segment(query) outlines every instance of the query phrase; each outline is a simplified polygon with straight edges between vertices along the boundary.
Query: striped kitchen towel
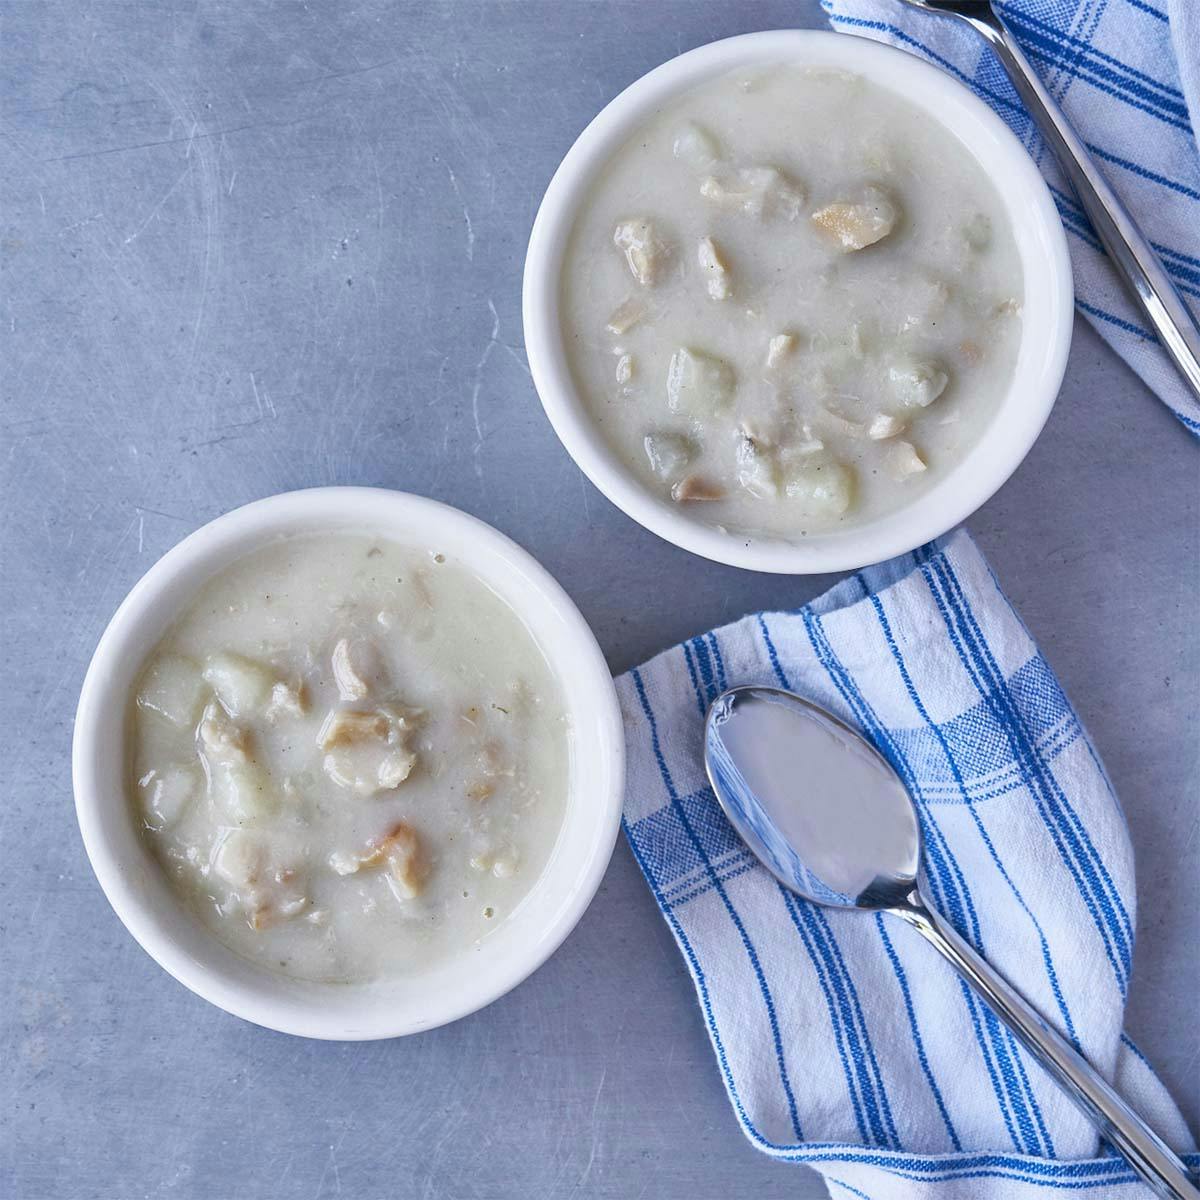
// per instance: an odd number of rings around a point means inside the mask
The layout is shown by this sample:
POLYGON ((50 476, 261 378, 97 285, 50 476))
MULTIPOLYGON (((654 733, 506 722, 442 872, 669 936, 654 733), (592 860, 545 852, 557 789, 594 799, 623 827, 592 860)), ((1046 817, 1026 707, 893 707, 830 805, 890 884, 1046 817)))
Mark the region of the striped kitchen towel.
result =
POLYGON ((625 834, 690 969, 730 1102, 748 1139, 776 1158, 809 1164, 824 1174, 834 1194, 878 1199, 1039 1197, 1069 1189, 1113 1199, 1146 1195, 1122 1160, 1104 1154, 1089 1124, 916 932, 885 916, 819 909, 786 893, 737 840, 707 784, 702 759, 702 719, 711 700, 728 685, 768 682, 798 691, 862 730, 892 762, 918 802, 924 827, 929 896, 953 925, 1059 1026, 1176 1148, 1194 1148, 1175 1105, 1121 1027, 1133 953, 1135 895, 1130 848, 1121 810, 1091 743, 1056 680, 965 531, 912 554, 856 574, 802 610, 754 615, 667 651, 617 681, 629 747, 625 834))
MULTIPOLYGON (((1195 138, 1200 109, 1200 0, 1001 0, 996 6, 1028 57, 1159 254, 1186 303, 1200 313, 1200 159, 1195 138)), ((1200 438, 1200 410, 1134 304, 1129 300, 1075 196, 991 51, 965 23, 914 10, 897 0, 821 0, 834 29, 888 41, 932 61, 969 86, 1006 120, 1043 172, 1068 233, 1078 310, 1158 395, 1192 434, 1200 438)))

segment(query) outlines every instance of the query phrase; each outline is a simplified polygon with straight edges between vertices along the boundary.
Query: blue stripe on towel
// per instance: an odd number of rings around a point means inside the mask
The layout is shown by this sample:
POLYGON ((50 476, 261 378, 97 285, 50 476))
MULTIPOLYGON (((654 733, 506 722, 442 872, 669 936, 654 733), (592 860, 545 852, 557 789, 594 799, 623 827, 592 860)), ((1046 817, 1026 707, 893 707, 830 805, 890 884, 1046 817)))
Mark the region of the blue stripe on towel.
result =
POLYGON ((1077 716, 969 538, 961 532, 894 562, 863 570, 799 612, 755 616, 671 651, 618 680, 629 745, 626 837, 691 972, 721 1077, 740 1125, 755 1146, 779 1159, 816 1167, 837 1194, 860 1192, 877 1200, 1043 1200, 1070 1190, 1105 1200, 1139 1200, 1139 1185, 1123 1161, 1106 1152, 1073 1105, 1027 1063, 1010 1035, 918 938, 892 936, 884 918, 826 912, 785 892, 740 843, 702 777, 703 721, 709 698, 724 684, 776 682, 826 703, 860 727, 896 769, 918 805, 925 842, 924 885, 934 905, 974 946, 1003 952, 1004 970, 1032 993, 1105 1072, 1131 1084, 1151 1124, 1186 1149, 1188 1136, 1170 1099, 1120 1028, 1123 980, 1120 951, 1132 949, 1133 885, 1127 836, 1112 788, 1077 716))

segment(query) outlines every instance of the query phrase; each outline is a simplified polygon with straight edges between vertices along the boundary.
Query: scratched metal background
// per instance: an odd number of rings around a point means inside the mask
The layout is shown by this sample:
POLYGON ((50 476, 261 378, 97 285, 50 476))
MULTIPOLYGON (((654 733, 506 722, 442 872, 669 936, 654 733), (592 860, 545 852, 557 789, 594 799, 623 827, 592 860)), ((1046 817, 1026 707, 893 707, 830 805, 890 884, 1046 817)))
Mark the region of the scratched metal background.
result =
MULTIPOLYGON (((801 603, 831 581, 755 576, 697 561, 641 532, 592 490, 559 447, 534 397, 522 349, 518 291, 525 240, 541 193, 558 159, 597 108, 647 68, 691 46, 740 31, 821 20, 815 4, 717 2, 460 4, 42 3, 0 3, 0 317, 3 681, 0 698, 0 1194, 7 1198, 311 1196, 777 1198, 823 1195, 815 1176, 765 1160, 742 1139, 728 1108, 683 967, 623 844, 579 931, 536 977, 485 1012, 428 1036, 381 1044, 332 1046, 274 1035, 228 1017, 176 986, 125 935, 94 883, 75 829, 68 769, 72 713, 85 664, 108 617, 140 572, 188 531, 238 503, 307 484, 366 483, 423 491, 483 516, 533 549, 574 595, 619 671, 667 643, 758 606, 801 603)), ((1200 677, 1195 619, 1200 491, 1191 441, 1086 327, 1079 326, 1066 387, 1044 437, 1016 476, 970 524, 1097 738, 1130 816, 1142 875, 1141 934, 1129 1025, 1196 1120, 1196 785, 1200 677)))

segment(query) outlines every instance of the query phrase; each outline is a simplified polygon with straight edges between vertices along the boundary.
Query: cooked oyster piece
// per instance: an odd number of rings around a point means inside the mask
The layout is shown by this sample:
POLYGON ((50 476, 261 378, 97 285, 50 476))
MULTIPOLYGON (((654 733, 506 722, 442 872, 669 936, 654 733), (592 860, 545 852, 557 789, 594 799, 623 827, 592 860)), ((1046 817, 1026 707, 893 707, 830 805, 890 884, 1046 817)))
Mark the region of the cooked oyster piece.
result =
POLYGON ((331 658, 331 666, 340 698, 345 702, 354 702, 362 700, 367 696, 369 689, 368 683, 356 669, 351 660, 350 645, 349 640, 343 637, 335 645, 331 658))
POLYGON ((231 902, 245 915, 248 924, 255 930, 265 929, 304 910, 309 901, 299 887, 298 873, 295 867, 275 860, 264 836, 239 829, 233 829, 226 832, 215 848, 211 866, 213 873, 231 888, 231 902))
POLYGON ((250 736, 247 730, 233 721, 222 705, 216 701, 212 701, 206 706, 198 728, 198 733, 201 749, 209 760, 234 763, 248 762, 250 751, 250 736))
POLYGON ((391 889, 402 899, 414 899, 423 890, 430 866, 421 838, 408 822, 402 820, 395 823, 381 836, 372 840, 362 854, 354 855, 335 853, 329 857, 329 865, 338 875, 349 875, 364 869, 386 866, 391 889))
POLYGON ((720 209, 736 212, 754 219, 768 219, 777 216, 789 221, 797 218, 805 197, 803 187, 776 168, 769 166, 742 167, 719 175, 710 175, 703 180, 700 186, 701 195, 720 209))
POLYGON ((677 502, 712 501, 722 499, 726 493, 721 487, 697 475, 689 475, 674 485, 671 491, 672 498, 677 502))
POLYGON ((317 736, 318 747, 326 753, 322 764, 330 778, 340 786, 367 795, 394 789, 408 778, 416 761, 416 755, 407 744, 413 729, 412 715, 387 705, 370 711, 337 709, 329 712, 317 736))
POLYGON ((819 230, 843 252, 856 252, 880 241, 892 232, 898 219, 898 210, 894 200, 881 188, 872 186, 865 189, 861 201, 855 202, 842 201, 825 206, 813 213, 812 220, 819 230))

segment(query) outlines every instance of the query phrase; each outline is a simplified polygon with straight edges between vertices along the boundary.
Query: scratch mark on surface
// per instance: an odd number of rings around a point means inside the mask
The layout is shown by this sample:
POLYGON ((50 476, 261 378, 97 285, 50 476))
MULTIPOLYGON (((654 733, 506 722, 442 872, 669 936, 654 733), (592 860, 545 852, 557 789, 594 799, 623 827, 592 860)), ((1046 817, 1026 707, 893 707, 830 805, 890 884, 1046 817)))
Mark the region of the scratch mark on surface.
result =
POLYGON ((134 232, 125 238, 123 244, 128 245, 137 239, 161 210, 167 201, 181 183, 191 172, 192 166, 190 160, 185 168, 153 207, 145 219, 134 232))
POLYGON ((506 343, 501 343, 502 347, 508 355, 528 376, 532 378, 525 351, 521 348, 512 346, 506 343))
POLYGON ((144 547, 144 525, 145 527, 144 513, 138 510, 138 538, 137 553, 142 554, 144 547))
POLYGON ((77 159, 98 157, 167 145, 186 144, 190 147, 191 143, 199 140, 223 137, 232 134, 259 128, 283 128, 303 123, 312 119, 309 115, 286 121, 257 121, 234 127, 206 132, 197 132, 195 128, 187 137, 175 137, 146 142, 51 157, 40 161, 48 163, 71 161, 77 159))
POLYGON ((227 197, 232 195, 238 171, 234 170, 231 176, 227 189, 227 197))
POLYGON ((66 234, 103 218, 103 214, 98 212, 91 215, 66 226, 59 231, 59 237, 66 234))
POLYGON ((607 1064, 602 1069, 599 1082, 594 1096, 590 1120, 592 1140, 588 1159, 574 1190, 578 1191, 585 1186, 589 1179, 597 1153, 599 1139, 596 1128, 598 1108, 606 1080, 607 1070, 607 1064))
POLYGON ((261 396, 257 384, 254 372, 250 372, 250 379, 260 419, 264 419, 268 413, 273 418, 278 417, 274 404, 269 395, 264 391, 261 396))
POLYGON ((473 455, 475 475, 482 481, 483 476, 480 456, 484 440, 479 407, 479 403, 484 369, 498 341, 499 327, 500 323, 498 313, 493 301, 489 296, 487 303, 492 316, 492 329, 487 343, 475 367, 472 389, 472 413, 476 437, 473 455))
POLYGON ((446 164, 449 179, 460 204, 465 225, 466 237, 466 254, 469 261, 473 261, 473 255, 475 240, 475 235, 469 211, 454 171, 446 164))
POLYGON ((337 1158, 337 1154, 349 1130, 345 1128, 336 1143, 329 1144, 328 1161, 318 1182, 315 1196, 320 1196, 326 1179, 332 1169, 336 1194, 341 1194, 340 1172, 337 1158))

